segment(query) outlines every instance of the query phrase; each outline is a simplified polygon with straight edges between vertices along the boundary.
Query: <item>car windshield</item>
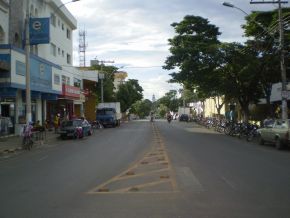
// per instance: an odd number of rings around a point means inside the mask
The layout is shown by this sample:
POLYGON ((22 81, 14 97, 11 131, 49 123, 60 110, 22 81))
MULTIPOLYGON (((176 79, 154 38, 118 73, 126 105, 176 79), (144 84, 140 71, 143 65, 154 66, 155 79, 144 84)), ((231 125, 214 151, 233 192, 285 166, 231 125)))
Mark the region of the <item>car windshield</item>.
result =
POLYGON ((97 111, 97 115, 112 115, 116 112, 112 109, 98 109, 97 111))
POLYGON ((80 126, 82 122, 81 120, 71 120, 67 121, 63 121, 62 123, 62 127, 71 127, 74 126, 72 127, 80 126))

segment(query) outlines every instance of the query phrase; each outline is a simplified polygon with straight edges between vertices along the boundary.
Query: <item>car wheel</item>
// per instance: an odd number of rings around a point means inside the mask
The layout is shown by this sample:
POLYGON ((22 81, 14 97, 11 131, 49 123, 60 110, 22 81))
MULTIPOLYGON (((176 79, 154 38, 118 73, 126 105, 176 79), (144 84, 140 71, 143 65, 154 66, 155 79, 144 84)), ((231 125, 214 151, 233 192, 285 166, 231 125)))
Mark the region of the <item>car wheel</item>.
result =
POLYGON ((264 145, 265 141, 263 139, 261 135, 259 135, 259 143, 260 145, 264 145))
POLYGON ((276 138, 275 141, 275 147, 279 150, 283 149, 283 144, 279 138, 276 138))

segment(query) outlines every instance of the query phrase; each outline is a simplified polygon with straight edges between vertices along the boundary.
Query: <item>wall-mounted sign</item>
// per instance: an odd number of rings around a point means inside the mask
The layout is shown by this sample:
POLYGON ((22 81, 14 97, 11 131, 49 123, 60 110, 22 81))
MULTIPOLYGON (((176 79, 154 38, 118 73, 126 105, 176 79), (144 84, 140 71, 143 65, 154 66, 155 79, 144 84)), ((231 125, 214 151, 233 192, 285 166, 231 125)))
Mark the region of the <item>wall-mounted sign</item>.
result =
POLYGON ((49 18, 30 18, 29 27, 30 45, 44 44, 48 44, 50 41, 50 25, 49 18))
POLYGON ((8 54, 0 54, 0 69, 3 69, 8 71, 9 69, 10 71, 10 55, 8 54))
POLYGON ((62 91, 63 96, 71 97, 76 98, 78 98, 79 100, 80 96, 80 88, 78 87, 71 86, 63 84, 62 90, 63 92, 62 91))

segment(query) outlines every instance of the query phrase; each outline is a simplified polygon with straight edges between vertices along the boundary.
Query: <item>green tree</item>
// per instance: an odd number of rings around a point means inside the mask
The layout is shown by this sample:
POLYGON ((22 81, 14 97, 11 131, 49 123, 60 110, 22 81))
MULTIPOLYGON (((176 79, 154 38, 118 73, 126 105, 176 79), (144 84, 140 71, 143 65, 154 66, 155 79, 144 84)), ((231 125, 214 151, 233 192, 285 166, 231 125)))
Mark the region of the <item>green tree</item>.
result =
POLYGON ((121 106, 121 110, 122 112, 126 112, 135 102, 142 99, 143 97, 143 93, 142 95, 143 89, 140 85, 139 86, 138 80, 131 79, 120 85, 119 88, 118 92, 116 94, 116 100, 120 102, 121 106))
POLYGON ((131 106, 130 113, 133 113, 137 115, 141 118, 144 118, 149 115, 152 107, 152 102, 150 100, 146 99, 144 100, 140 100, 136 102, 131 106))
POLYGON ((159 99, 157 101, 157 105, 161 105, 161 104, 166 106, 168 110, 173 111, 178 111, 178 107, 180 103, 179 104, 179 100, 177 96, 177 91, 175 90, 170 90, 169 92, 165 93, 165 95, 159 99))
MULTIPOLYGON (((278 15, 278 10, 271 10, 273 11, 259 12, 253 12, 248 16, 246 18, 247 23, 243 27, 245 31, 245 35, 252 38, 246 42, 247 44, 256 50, 259 55, 259 67, 256 72, 256 73, 260 75, 260 82, 263 89, 264 97, 266 98, 268 106, 268 113, 273 115, 273 111, 271 111, 270 100, 271 90, 272 84, 281 81, 280 54, 279 40, 278 15)), ((285 45, 289 45, 290 41, 290 32, 288 28, 285 28, 285 45)), ((284 8, 283 10, 284 20, 288 21, 287 20, 290 14, 290 8, 284 8)), ((285 64, 288 66, 287 69, 289 69, 289 62, 289 58, 286 58, 285 64)), ((285 50, 288 50, 289 55, 289 47, 285 47, 285 50)), ((286 74, 289 76, 289 70, 286 74)))
MULTIPOLYGON (((114 72, 115 72, 119 69, 113 66, 98 65, 94 65, 90 68, 93 70, 97 70, 100 73, 104 73, 103 86, 103 94, 104 102, 113 102, 117 99, 116 98, 114 90, 114 72)), ((96 90, 95 90, 97 97, 97 102, 101 102, 101 84, 100 79, 99 81, 96 85, 96 90)))
POLYGON ((208 20, 198 16, 191 16, 187 15, 180 23, 173 23, 171 26, 175 29, 176 35, 171 39, 169 39, 170 51, 171 55, 166 59, 164 69, 170 70, 174 69, 179 71, 171 74, 172 77, 171 82, 176 82, 182 84, 187 89, 193 90, 191 89, 197 86, 201 88, 204 85, 208 86, 208 82, 212 77, 212 72, 217 68, 219 57, 217 54, 218 45, 221 43, 217 39, 220 34, 217 27, 209 23, 208 20))
POLYGON ((222 55, 224 62, 221 68, 217 69, 219 73, 222 82, 223 91, 228 98, 237 100, 241 107, 244 116, 244 120, 247 121, 249 117, 249 103, 257 103, 263 95, 259 74, 256 73, 259 66, 259 61, 257 57, 258 56, 256 52, 251 49, 253 48, 244 46, 238 43, 224 43, 222 47, 222 55))

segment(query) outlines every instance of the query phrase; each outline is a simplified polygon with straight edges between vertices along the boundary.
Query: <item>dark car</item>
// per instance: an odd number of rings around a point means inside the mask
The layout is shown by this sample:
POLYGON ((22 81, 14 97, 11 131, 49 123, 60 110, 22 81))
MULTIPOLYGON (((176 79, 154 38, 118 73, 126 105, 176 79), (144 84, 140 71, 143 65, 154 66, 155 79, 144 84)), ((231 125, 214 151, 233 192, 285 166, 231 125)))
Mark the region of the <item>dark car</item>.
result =
POLYGON ((60 128, 58 132, 59 133, 61 138, 64 139, 69 137, 76 138, 83 138, 84 136, 88 136, 92 135, 92 128, 90 123, 86 120, 79 119, 75 119, 73 120, 63 121, 60 126, 60 128))
POLYGON ((188 122, 189 120, 189 116, 186 114, 181 114, 179 118, 179 121, 184 121, 188 122))

